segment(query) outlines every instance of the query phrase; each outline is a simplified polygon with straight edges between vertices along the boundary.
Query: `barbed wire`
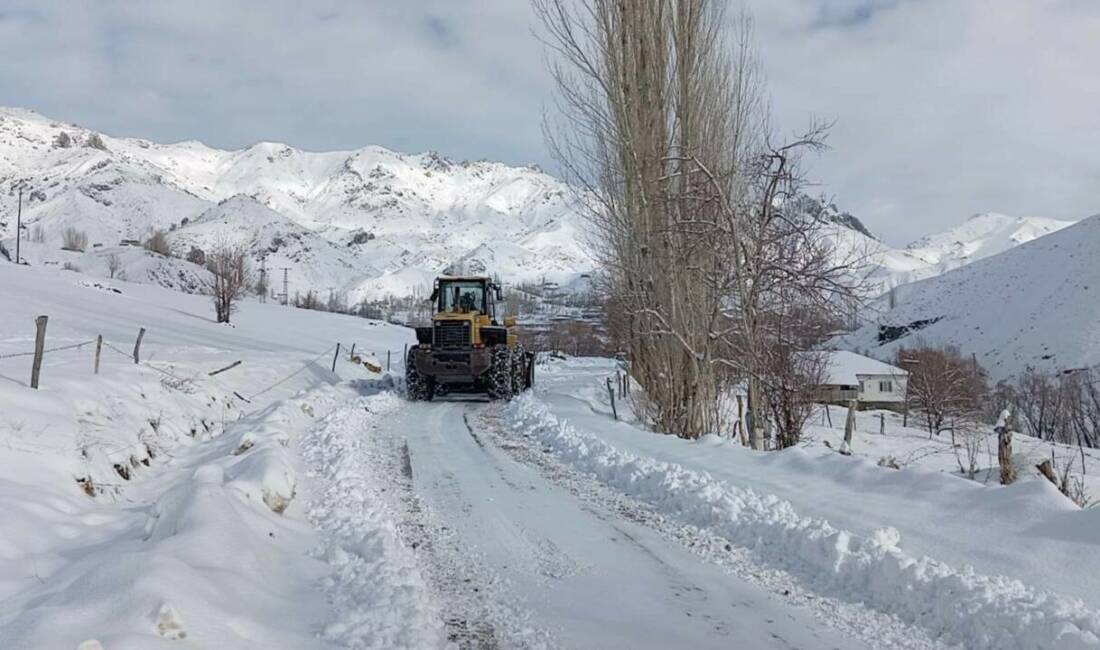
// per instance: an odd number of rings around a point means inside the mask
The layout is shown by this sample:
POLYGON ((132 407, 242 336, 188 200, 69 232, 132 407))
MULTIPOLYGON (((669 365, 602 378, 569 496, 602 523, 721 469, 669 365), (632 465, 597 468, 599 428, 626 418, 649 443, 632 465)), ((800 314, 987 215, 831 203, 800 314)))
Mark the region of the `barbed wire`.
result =
MULTIPOLYGON (((66 345, 43 349, 42 354, 45 354, 73 349, 77 349, 96 342, 96 338, 85 341, 66 345)), ((0 354, 0 359, 15 358, 20 357, 33 356, 37 353, 32 351, 30 352, 22 352, 16 353, 0 354)))
POLYGON ((315 363, 330 352, 334 350, 339 344, 334 344, 300 367, 291 373, 265 388, 251 395, 248 399, 248 402, 282 384, 303 371, 311 365, 315 363))

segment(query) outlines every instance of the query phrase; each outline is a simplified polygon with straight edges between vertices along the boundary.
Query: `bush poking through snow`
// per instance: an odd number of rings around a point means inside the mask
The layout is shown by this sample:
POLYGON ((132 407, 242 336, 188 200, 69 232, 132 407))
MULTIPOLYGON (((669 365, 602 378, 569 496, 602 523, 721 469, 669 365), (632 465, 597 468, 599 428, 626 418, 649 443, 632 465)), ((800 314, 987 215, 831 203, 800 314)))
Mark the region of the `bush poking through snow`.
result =
POLYGON ((91 477, 84 477, 80 478, 77 478, 76 481, 86 495, 93 498, 97 495, 97 489, 91 477))
POLYGON ((183 627, 182 623, 178 614, 170 604, 164 602, 156 613, 156 631, 159 636, 169 639, 176 640, 181 640, 186 638, 187 634, 183 627))
POLYGON ((884 467, 898 470, 902 469, 897 459, 893 456, 883 456, 877 462, 878 467, 884 467))
POLYGON ((161 255, 167 257, 171 255, 171 250, 165 231, 157 229, 144 243, 143 247, 147 250, 161 255))

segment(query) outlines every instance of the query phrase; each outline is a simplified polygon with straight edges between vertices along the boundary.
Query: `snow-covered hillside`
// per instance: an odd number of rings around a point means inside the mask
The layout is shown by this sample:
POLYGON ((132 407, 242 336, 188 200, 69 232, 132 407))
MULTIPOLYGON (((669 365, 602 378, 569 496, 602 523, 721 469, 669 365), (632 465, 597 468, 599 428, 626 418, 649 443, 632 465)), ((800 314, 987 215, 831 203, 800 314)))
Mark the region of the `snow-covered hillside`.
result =
POLYGON ((864 229, 844 224, 836 229, 835 246, 841 259, 856 259, 863 262, 868 291, 872 295, 878 295, 894 287, 936 276, 965 265, 1009 250, 1019 245, 1070 226, 1075 222, 1036 217, 1015 217, 994 213, 983 213, 972 216, 957 227, 919 239, 902 248, 893 248, 883 243, 864 229))
MULTIPOLYGON (((19 109, 0 109, 0 232, 8 249, 13 249, 17 188, 24 187, 24 241, 35 239, 23 256, 30 264, 69 263, 91 273, 106 275, 107 261, 124 240, 145 240, 156 230, 167 231, 173 254, 184 258, 193 246, 205 250, 225 240, 248 244, 257 267, 266 256, 268 268, 289 267, 290 292, 333 289, 347 293, 350 300, 412 293, 441 271, 461 267, 498 274, 510 282, 536 281, 542 278, 564 283, 593 268, 564 184, 534 168, 515 168, 491 162, 454 162, 433 153, 405 155, 377 147, 326 153, 305 152, 279 143, 261 143, 239 151, 222 151, 193 141, 166 145, 139 139, 114 138, 19 109), (64 230, 71 227, 88 235, 84 254, 61 250, 64 230)), ((179 269, 177 262, 158 256, 152 270, 148 256, 128 256, 121 272, 128 278, 187 289, 178 276, 201 274, 199 268, 179 269)))
POLYGON ((1100 214, 999 254, 966 265, 942 275, 899 287, 895 293, 896 307, 890 311, 882 298, 861 328, 841 341, 844 346, 870 351, 876 357, 890 357, 898 346, 912 345, 918 338, 932 344, 953 344, 974 353, 996 379, 1015 374, 1030 366, 1046 371, 1082 367, 1100 362, 1100 257, 1100 214), (906 327, 921 320, 927 325, 892 340, 880 341, 880 326, 906 327))
POLYGON ((1005 251, 1034 239, 1069 226, 1075 222, 1036 217, 1015 217, 994 213, 975 214, 955 228, 924 237, 901 248, 894 248, 884 243, 855 216, 843 211, 826 199, 800 195, 794 207, 800 213, 828 224, 827 232, 833 241, 838 262, 855 266, 869 296, 877 296, 894 287, 941 274, 964 265, 1005 251))

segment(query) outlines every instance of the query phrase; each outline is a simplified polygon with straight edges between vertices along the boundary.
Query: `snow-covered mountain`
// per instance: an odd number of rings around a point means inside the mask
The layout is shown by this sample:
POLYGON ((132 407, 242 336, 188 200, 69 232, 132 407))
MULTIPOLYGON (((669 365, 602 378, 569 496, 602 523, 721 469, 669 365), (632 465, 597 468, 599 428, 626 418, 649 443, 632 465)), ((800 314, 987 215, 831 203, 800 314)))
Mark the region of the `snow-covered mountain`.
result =
MULTIPOLYGON (((218 150, 195 141, 164 145, 141 139, 114 138, 74 125, 53 121, 28 110, 0 108, 0 240, 13 249, 17 187, 25 187, 22 258, 34 265, 66 265, 94 275, 110 275, 111 258, 121 259, 121 277, 193 292, 201 283, 206 271, 185 260, 191 249, 207 250, 223 241, 248 245, 256 267, 267 266, 273 289, 282 290, 282 269, 288 269, 289 293, 337 290, 353 301, 425 291, 434 276, 446 272, 490 273, 512 283, 552 280, 563 286, 587 286, 584 278, 594 267, 580 218, 563 183, 533 167, 519 168, 488 162, 455 162, 433 153, 407 155, 376 147, 334 152, 307 152, 279 143, 262 143, 237 151, 218 150), (156 230, 167 231, 173 259, 122 244, 144 241, 156 230), (88 235, 85 251, 62 250, 66 228, 88 235)), ((960 226, 898 249, 883 244, 854 216, 821 199, 800 196, 797 209, 834 226, 839 256, 863 260, 871 294, 942 273, 1067 226, 1072 222, 989 214, 976 215, 960 226)))
MULTIPOLYGON (((888 297, 881 298, 876 306, 878 313, 856 332, 843 338, 841 344, 849 348, 867 350, 879 357, 890 357, 898 346, 913 345, 919 338, 931 344, 952 344, 974 353, 995 378, 1010 376, 1030 366, 1045 370, 1062 370, 1100 363, 1100 254, 1100 214, 940 275, 898 287, 894 293, 895 308, 888 309, 888 297)), ((988 247, 1004 242, 990 237, 988 247)))
POLYGON ((975 214, 955 228, 919 239, 902 248, 893 248, 880 241, 854 217, 829 205, 821 212, 825 220, 837 224, 834 240, 838 258, 861 261, 869 295, 878 295, 894 287, 936 276, 965 265, 1006 251, 1014 247, 1065 228, 1076 222, 1037 217, 1016 217, 995 213, 975 214))
POLYGON ((196 266, 123 247, 123 241, 145 240, 156 230, 166 230, 173 254, 183 259, 192 248, 207 249, 221 241, 247 243, 257 267, 263 257, 269 270, 289 267, 290 292, 333 289, 346 292, 351 300, 408 294, 427 285, 437 273, 461 268, 498 274, 510 283, 543 279, 567 283, 594 267, 583 243, 578 216, 570 206, 565 185, 534 167, 518 168, 490 162, 454 162, 433 153, 407 155, 372 146, 352 151, 314 153, 275 143, 261 143, 239 151, 223 151, 194 141, 165 145, 139 139, 109 137, 75 125, 61 123, 22 109, 0 109, 0 231, 7 247, 13 249, 17 188, 24 186, 24 259, 33 264, 67 264, 91 273, 105 274, 111 254, 123 257, 125 277, 187 288, 188 282, 177 281, 179 274, 202 275, 196 266), (88 234, 84 253, 61 250, 66 227, 88 234), (164 268, 149 273, 150 257, 164 268))

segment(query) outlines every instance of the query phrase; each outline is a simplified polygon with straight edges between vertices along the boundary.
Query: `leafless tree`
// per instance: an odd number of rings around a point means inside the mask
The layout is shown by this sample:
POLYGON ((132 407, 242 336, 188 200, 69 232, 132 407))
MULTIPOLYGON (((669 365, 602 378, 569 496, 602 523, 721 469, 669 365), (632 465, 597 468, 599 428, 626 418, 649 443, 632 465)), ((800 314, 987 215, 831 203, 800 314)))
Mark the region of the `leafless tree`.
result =
POLYGON ((242 245, 223 243, 215 247, 206 257, 206 267, 212 276, 207 286, 208 292, 213 298, 217 323, 229 323, 237 302, 244 294, 251 281, 251 273, 248 261, 247 249, 242 245))
POLYGON ((735 383, 748 382, 750 410, 754 411, 753 446, 763 447, 762 424, 769 410, 765 389, 766 366, 779 342, 771 325, 792 308, 834 309, 850 303, 849 268, 835 259, 830 237, 819 236, 825 224, 790 210, 800 184, 800 152, 822 148, 826 129, 819 125, 790 142, 776 144, 770 129, 761 76, 752 47, 751 21, 742 15, 731 29, 718 0, 648 0, 626 3, 613 0, 533 0, 554 58, 551 70, 557 84, 559 124, 546 123, 547 140, 570 182, 580 189, 578 201, 591 217, 593 244, 603 268, 601 289, 607 294, 610 337, 628 350, 632 373, 647 394, 647 417, 656 429, 690 437, 717 431, 722 422, 721 398, 735 383))
POLYGON ((311 289, 304 294, 296 293, 293 301, 293 305, 298 308, 321 311, 324 311, 324 304, 319 297, 315 290, 311 289))
POLYGON ((62 249, 82 252, 87 248, 88 242, 88 237, 86 232, 79 230, 72 226, 67 226, 62 233, 62 249))
POLYGON ((112 253, 107 256, 107 267, 110 279, 114 279, 116 275, 123 265, 121 256, 116 253, 112 253))
POLYGON ((923 413, 930 436, 952 428, 956 424, 979 417, 987 391, 985 373, 975 361, 963 358, 958 348, 950 346, 936 347, 919 342, 915 348, 899 348, 897 353, 898 365, 909 369, 907 384, 908 408, 923 413))

